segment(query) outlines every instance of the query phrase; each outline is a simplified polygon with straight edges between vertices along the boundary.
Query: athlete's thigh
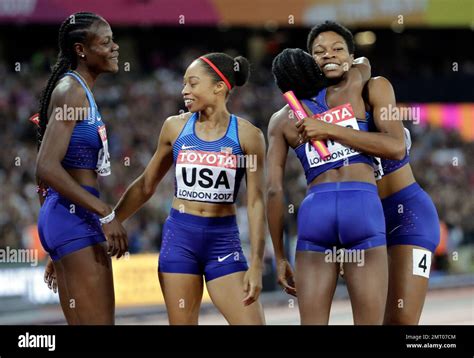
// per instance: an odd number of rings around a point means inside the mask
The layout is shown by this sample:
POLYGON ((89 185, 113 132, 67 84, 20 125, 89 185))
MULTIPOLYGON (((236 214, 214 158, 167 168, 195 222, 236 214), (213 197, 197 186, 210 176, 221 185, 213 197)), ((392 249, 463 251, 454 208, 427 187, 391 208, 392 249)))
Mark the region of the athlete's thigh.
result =
POLYGON ((262 306, 259 300, 247 306, 244 305, 243 300, 247 294, 244 290, 243 284, 245 271, 238 271, 206 282, 207 289, 213 302, 226 319, 230 325, 236 324, 261 325, 265 324, 265 320, 262 306))
POLYGON ((114 324, 115 303, 114 294, 113 276, 111 260, 107 253, 106 243, 101 243, 80 249, 64 256, 57 261, 55 265, 59 270, 57 279, 59 288, 62 292, 62 296, 61 301, 66 317, 74 316, 77 324, 114 324))
POLYGON ((297 251, 296 255, 295 270, 295 282, 301 319, 301 324, 328 324, 331 305, 337 283, 339 268, 339 264, 326 260, 326 254, 321 252, 309 251, 297 251))
POLYGON ((60 301, 61 307, 65 316, 66 320, 69 325, 74 325, 79 324, 78 321, 75 310, 71 309, 70 305, 74 302, 69 299, 70 295, 68 291, 67 287, 67 281, 64 275, 64 271, 62 265, 60 261, 53 261, 57 281, 58 289, 58 293, 60 301))
POLYGON ((425 248, 412 245, 395 245, 388 248, 389 262, 389 284, 387 301, 384 320, 384 324, 407 324, 416 325, 419 321, 423 307, 428 286, 431 258, 431 252, 425 248))
POLYGON ((159 279, 166 305, 170 325, 194 325, 198 324, 198 320, 203 291, 203 279, 201 275, 176 273, 169 273, 159 272, 159 279))
POLYGON ((350 262, 344 262, 344 278, 346 282, 351 302, 355 324, 382 324, 387 294, 388 282, 388 273, 387 250, 386 246, 380 246, 370 249, 354 249, 351 257, 355 258, 347 261, 350 262))

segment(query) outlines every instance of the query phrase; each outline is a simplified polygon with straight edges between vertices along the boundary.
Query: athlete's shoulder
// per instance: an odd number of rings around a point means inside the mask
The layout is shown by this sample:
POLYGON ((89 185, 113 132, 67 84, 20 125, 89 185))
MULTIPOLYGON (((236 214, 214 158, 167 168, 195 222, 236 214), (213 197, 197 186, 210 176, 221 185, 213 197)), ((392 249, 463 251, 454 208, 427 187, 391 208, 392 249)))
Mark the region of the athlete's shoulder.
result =
POLYGON ((243 118, 237 117, 238 121, 239 135, 240 144, 242 149, 246 154, 251 153, 258 153, 265 150, 265 139, 262 130, 247 120, 243 118))
POLYGON ((239 138, 242 148, 245 152, 254 151, 255 146, 264 145, 265 139, 263 133, 261 129, 257 127, 249 121, 243 118, 237 117, 238 123, 239 134, 239 138))
POLYGON ((175 141, 183 129, 189 119, 193 114, 189 112, 181 113, 182 114, 174 115, 170 116, 165 120, 161 129, 161 135, 165 138, 171 143, 175 141))
POLYGON ((394 98, 394 90, 392 85, 389 80, 382 76, 378 76, 370 79, 367 84, 366 91, 364 95, 370 105, 372 106, 388 101, 386 100, 394 98))
POLYGON ((78 81, 68 77, 63 78, 59 80, 52 93, 51 97, 51 101, 54 106, 58 106, 67 105, 73 107, 81 107, 87 99, 85 90, 78 81))
POLYGON ((186 113, 182 113, 175 115, 169 116, 165 121, 166 124, 169 125, 178 125, 185 124, 188 120, 193 114, 194 113, 188 112, 184 112, 186 113))
POLYGON ((378 76, 370 78, 367 84, 369 91, 375 91, 382 90, 390 88, 390 89, 393 88, 391 82, 386 78, 382 76, 378 76))
POLYGON ((289 122, 291 110, 289 106, 290 105, 286 105, 283 107, 278 111, 273 113, 269 121, 268 132, 273 134, 278 130, 282 131, 284 126, 285 125, 289 122))
POLYGON ((239 132, 244 132, 248 134, 254 135, 258 135, 262 134, 262 133, 261 129, 256 126, 246 119, 240 117, 236 117, 238 122, 238 126, 239 132))
POLYGON ((290 106, 286 104, 286 105, 276 112, 273 113, 270 119, 270 121, 274 121, 284 119, 288 119, 288 118, 290 114, 291 110, 290 106))
POLYGON ((169 116, 164 122, 163 127, 169 130, 176 130, 174 129, 180 130, 183 128, 189 119, 193 114, 194 113, 187 112, 176 115, 169 116))

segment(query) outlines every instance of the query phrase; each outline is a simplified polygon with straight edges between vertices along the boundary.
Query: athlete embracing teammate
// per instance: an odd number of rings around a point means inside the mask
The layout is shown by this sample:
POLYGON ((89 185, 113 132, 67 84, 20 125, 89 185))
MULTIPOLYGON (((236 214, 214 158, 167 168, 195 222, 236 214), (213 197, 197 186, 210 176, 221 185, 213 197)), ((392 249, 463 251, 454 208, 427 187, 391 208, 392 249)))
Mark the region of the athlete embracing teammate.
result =
MULTIPOLYGON (((296 263, 296 280, 302 323, 327 323, 337 275, 335 265, 321 262, 322 254, 305 253, 309 250, 322 252, 332 237, 337 247, 352 248, 349 239, 367 237, 365 242, 383 245, 382 241, 375 242, 370 232, 375 223, 380 231, 386 226, 389 266, 389 280, 388 291, 382 280, 386 273, 386 264, 380 255, 376 264, 365 261, 366 270, 358 270, 353 263, 345 264, 346 278, 356 323, 418 324, 428 284, 431 253, 436 247, 439 240, 439 224, 436 210, 430 198, 416 183, 408 163, 409 135, 400 121, 384 120, 383 113, 396 105, 392 85, 380 76, 369 80, 358 77, 351 66, 354 49, 352 34, 341 25, 330 21, 312 28, 308 38, 308 49, 327 79, 326 83, 313 74, 317 72, 306 60, 292 60, 293 71, 274 62, 274 73, 277 81, 292 76, 294 81, 285 84, 309 95, 303 102, 312 113, 323 113, 336 106, 343 117, 344 105, 350 102, 358 122, 341 121, 337 124, 306 118, 297 128, 303 139, 329 140, 334 151, 350 154, 343 165, 334 158, 322 163, 319 156, 311 151, 308 142, 304 151, 299 144, 295 149, 304 167, 310 186, 309 193, 298 213, 298 241, 296 263), (377 171, 384 177, 376 183, 382 202, 385 225, 380 225, 380 206, 366 194, 361 202, 354 191, 346 190, 355 174, 349 174, 353 161, 370 164, 359 159, 359 154, 368 159, 370 155, 382 157, 381 166, 377 171), (329 173, 340 166, 336 172, 323 179, 327 183, 341 179, 333 195, 328 184, 318 184, 318 167, 329 168, 329 173), (361 292, 361 288, 377 286, 380 292, 361 292), (372 285, 362 280, 368 268, 371 274, 372 285), (346 165, 349 173, 345 179, 343 171, 346 165), (313 84, 308 84, 307 78, 314 78, 313 84), (336 203, 329 201, 336 195, 336 203)), ((284 148, 281 138, 295 138, 293 129, 287 126, 284 109, 271 118, 270 151, 273 145, 284 148)), ((297 294, 291 283, 292 275, 291 268, 281 252, 281 233, 275 230, 272 236, 277 256, 280 281, 289 293, 297 294)), ((283 156, 273 154, 269 163, 270 173, 278 172, 284 163, 283 156)), ((270 179, 270 200, 281 200, 277 189, 281 184, 281 178, 270 179)), ((269 215, 269 221, 278 223, 279 217, 269 215)), ((367 191, 373 192, 372 188, 366 187, 367 191)))

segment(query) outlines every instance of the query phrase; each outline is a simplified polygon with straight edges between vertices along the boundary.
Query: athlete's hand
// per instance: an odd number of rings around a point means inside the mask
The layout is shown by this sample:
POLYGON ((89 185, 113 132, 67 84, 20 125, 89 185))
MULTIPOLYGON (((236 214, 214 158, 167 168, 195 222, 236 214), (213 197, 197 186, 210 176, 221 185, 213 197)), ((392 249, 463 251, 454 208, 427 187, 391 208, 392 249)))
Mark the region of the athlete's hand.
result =
POLYGON ((300 135, 302 140, 306 142, 310 140, 310 139, 323 141, 329 138, 331 131, 335 125, 327 123, 323 121, 313 118, 307 117, 302 120, 297 122, 296 121, 296 126, 300 135))
POLYGON ((49 289, 52 289, 54 293, 57 293, 57 283, 56 274, 55 270, 54 265, 50 257, 48 257, 48 260, 46 264, 44 275, 44 279, 45 283, 47 283, 49 289))
POLYGON ((247 271, 244 277, 244 291, 247 295, 243 300, 244 306, 248 306, 255 302, 258 298, 262 289, 262 267, 259 265, 251 265, 247 271))
POLYGON ((277 261, 277 276, 279 285, 283 287, 283 289, 286 293, 296 297, 297 296, 294 281, 294 275, 290 263, 284 258, 277 261))
POLYGON ((126 231, 118 219, 114 218, 110 223, 102 225, 103 231, 107 239, 108 245, 107 253, 111 256, 117 255, 117 259, 124 255, 128 250, 128 240, 126 231))

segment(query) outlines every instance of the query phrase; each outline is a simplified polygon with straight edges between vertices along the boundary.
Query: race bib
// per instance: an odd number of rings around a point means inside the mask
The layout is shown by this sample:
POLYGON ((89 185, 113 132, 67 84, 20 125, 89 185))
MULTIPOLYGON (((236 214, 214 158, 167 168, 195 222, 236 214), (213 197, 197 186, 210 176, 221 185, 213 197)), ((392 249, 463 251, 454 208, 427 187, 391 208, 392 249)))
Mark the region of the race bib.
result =
MULTIPOLYGON (((317 167, 325 164, 347 159, 348 158, 360 154, 358 151, 331 140, 326 141, 330 156, 326 159, 322 160, 317 152, 309 142, 305 145, 306 156, 310 167, 317 167)), ((312 116, 317 120, 323 120, 330 123, 357 130, 360 130, 352 108, 349 103, 331 109, 325 112, 312 116)))
POLYGON ((110 155, 108 150, 108 146, 107 135, 105 125, 103 125, 98 127, 98 132, 102 143, 102 147, 99 151, 98 156, 96 171, 100 176, 107 176, 111 174, 110 159, 110 155))
POLYGON ((405 142, 407 150, 408 155, 409 154, 412 144, 411 135, 410 131, 406 128, 404 128, 405 136, 405 142))
MULTIPOLYGON (((373 157, 373 163, 375 179, 378 180, 382 179, 384 175, 383 167, 382 165, 381 158, 377 157, 373 157)), ((411 147, 412 144, 410 131, 406 128, 404 128, 405 140, 406 147, 407 151, 407 154, 409 154, 411 147)))
POLYGON ((381 158, 377 157, 373 157, 373 159, 374 175, 376 180, 381 180, 384 175, 384 173, 381 158))
POLYGON ((412 260, 413 266, 413 275, 423 276, 424 277, 429 278, 431 265, 431 252, 427 250, 419 249, 413 249, 413 256, 412 254, 413 262, 412 260))
POLYGON ((237 170, 237 156, 225 151, 219 152, 196 151, 188 150, 181 150, 177 156, 175 173, 177 189, 176 194, 177 198, 196 201, 211 202, 217 203, 224 202, 232 203, 234 200, 235 179, 237 170))

